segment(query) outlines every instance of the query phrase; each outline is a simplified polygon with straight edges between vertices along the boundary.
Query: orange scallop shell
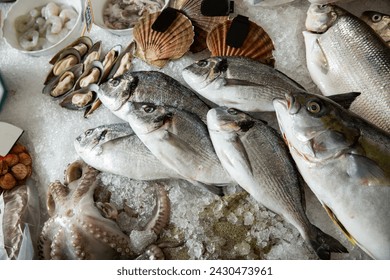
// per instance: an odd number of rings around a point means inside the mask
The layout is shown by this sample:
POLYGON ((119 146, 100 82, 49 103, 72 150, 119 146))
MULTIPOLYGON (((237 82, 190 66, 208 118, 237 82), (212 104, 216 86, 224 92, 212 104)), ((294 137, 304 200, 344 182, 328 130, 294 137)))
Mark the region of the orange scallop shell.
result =
POLYGON ((142 18, 140 20, 133 30, 134 39, 136 43, 135 55, 148 63, 162 68, 170 59, 176 59, 182 57, 189 49, 194 39, 194 29, 190 20, 184 15, 178 12, 178 16, 165 32, 160 32, 154 31, 151 27, 161 12, 157 12, 152 14, 148 14, 142 18))
POLYGON ((206 42, 212 56, 240 56, 247 57, 265 64, 273 66, 275 62, 273 56, 274 45, 272 40, 262 27, 251 21, 249 21, 249 32, 243 44, 240 48, 235 48, 226 44, 226 38, 232 22, 231 20, 228 20, 223 23, 218 25, 208 34, 206 42))

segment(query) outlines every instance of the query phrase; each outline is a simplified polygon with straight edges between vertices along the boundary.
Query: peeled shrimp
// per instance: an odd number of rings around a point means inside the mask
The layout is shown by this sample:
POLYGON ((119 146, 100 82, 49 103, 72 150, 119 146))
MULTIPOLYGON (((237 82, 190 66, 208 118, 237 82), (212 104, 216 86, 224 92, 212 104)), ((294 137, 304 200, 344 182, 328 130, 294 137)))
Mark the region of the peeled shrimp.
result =
POLYGON ((24 33, 20 38, 19 36, 19 43, 22 48, 26 50, 31 50, 35 48, 37 46, 39 37, 39 32, 33 29, 30 29, 24 33))

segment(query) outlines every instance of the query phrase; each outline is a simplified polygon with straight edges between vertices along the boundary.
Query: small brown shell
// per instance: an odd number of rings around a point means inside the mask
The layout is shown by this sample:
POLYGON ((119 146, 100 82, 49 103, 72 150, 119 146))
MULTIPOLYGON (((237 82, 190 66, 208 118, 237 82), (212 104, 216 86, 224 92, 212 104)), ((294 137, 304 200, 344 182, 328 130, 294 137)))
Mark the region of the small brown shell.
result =
POLYGON ((151 27, 161 12, 150 14, 148 14, 140 20, 133 30, 134 39, 136 43, 136 48, 135 55, 150 64, 161 68, 171 59, 177 59, 183 56, 189 49, 193 42, 194 34, 192 23, 185 15, 178 13, 177 17, 165 32, 160 32, 154 31, 151 27))
POLYGON ((76 40, 57 53, 50 61, 49 63, 54 65, 60 57, 64 51, 66 51, 70 49, 74 49, 79 52, 81 58, 82 57, 88 52, 88 50, 92 47, 93 43, 92 41, 89 37, 85 36, 81 36, 83 37, 80 37, 76 40))
POLYGON ((218 25, 208 34, 206 42, 212 56, 240 56, 247 57, 265 64, 273 66, 274 64, 273 54, 274 46, 272 40, 262 27, 251 21, 249 21, 249 32, 243 44, 240 48, 235 48, 227 45, 226 38, 232 22, 231 20, 228 20, 223 23, 218 25))

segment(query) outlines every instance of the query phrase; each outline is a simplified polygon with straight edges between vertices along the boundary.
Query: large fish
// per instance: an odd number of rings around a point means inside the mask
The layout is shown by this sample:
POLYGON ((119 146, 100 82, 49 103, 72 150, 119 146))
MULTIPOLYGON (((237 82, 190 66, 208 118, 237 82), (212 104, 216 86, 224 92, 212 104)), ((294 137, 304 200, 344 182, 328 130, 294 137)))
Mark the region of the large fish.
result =
POLYGON ((367 11, 363 12, 360 18, 368 24, 378 35, 382 37, 382 39, 386 42, 389 47, 390 45, 390 15, 374 11, 367 11))
POLYGON ((164 164, 186 179, 191 182, 198 182, 209 185, 225 185, 231 183, 232 181, 223 168, 215 152, 208 133, 206 125, 194 114, 172 107, 141 103, 133 103, 133 108, 128 114, 127 118, 132 128, 141 140, 158 159, 164 164))
POLYGON ((285 144, 277 132, 266 124, 232 108, 218 107, 209 111, 207 118, 210 135, 217 154, 223 166, 234 180, 254 197, 260 203, 281 216, 296 227, 302 236, 311 246, 321 259, 330 259, 330 252, 347 252, 345 248, 334 238, 324 233, 310 222, 306 215, 302 204, 303 194, 300 176, 285 144))
POLYGON ((275 97, 283 97, 285 93, 298 90, 304 90, 300 85, 279 71, 269 66, 245 57, 210 57, 210 58, 196 62, 182 70, 182 75, 187 84, 203 97, 220 106, 232 107, 247 112, 270 112, 274 111, 272 101, 275 97))
POLYGON ((352 105, 350 109, 360 116, 390 133, 390 47, 363 21, 339 7, 334 5, 310 5, 306 21, 306 28, 315 33, 304 32, 306 48, 307 66, 313 80, 325 96, 350 92, 358 92, 362 93, 352 105))
POLYGON ((153 71, 148 71, 130 72, 130 71, 118 77, 113 78, 100 85, 98 93, 99 98, 105 106, 121 119, 125 120, 126 113, 128 110, 127 106, 132 102, 141 102, 152 103, 160 105, 166 105, 189 111, 196 114, 205 122, 207 113, 209 108, 194 92, 173 78, 161 72, 153 71))
POLYGON ((275 99, 274 104, 281 130, 302 176, 320 201, 331 217, 353 243, 358 245, 373 258, 390 260, 390 135, 339 105, 333 101, 342 102, 341 97, 347 108, 349 95, 355 98, 356 94, 333 96, 328 98, 307 93, 292 93, 281 99, 275 99))
POLYGON ((98 170, 138 180, 153 180, 171 178, 179 178, 180 176, 175 172, 161 163, 147 148, 131 129, 130 125, 126 122, 101 126, 87 130, 76 138, 74 142, 75 149, 78 155, 89 165, 98 170))

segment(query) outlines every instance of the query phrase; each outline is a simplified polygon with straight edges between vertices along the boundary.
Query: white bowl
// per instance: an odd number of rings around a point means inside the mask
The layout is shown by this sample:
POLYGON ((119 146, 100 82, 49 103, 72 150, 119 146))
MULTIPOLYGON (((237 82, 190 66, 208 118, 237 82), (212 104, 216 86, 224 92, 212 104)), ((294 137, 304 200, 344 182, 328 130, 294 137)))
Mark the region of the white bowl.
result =
MULTIPOLYGON (((94 19, 94 24, 95 24, 101 28, 110 32, 116 35, 123 36, 127 36, 131 35, 132 37, 132 32, 133 28, 121 29, 113 29, 109 28, 104 24, 103 13, 105 7, 108 0, 91 0, 92 7, 94 19)), ((161 10, 168 6, 169 2, 169 0, 165 0, 165 4, 162 8, 161 10)))
POLYGON ((12 47, 23 53, 25 53, 34 56, 44 56, 53 55, 71 43, 79 37, 82 31, 82 4, 83 0, 72 1, 62 0, 56 0, 52 1, 48 0, 19 0, 12 5, 7 14, 4 21, 3 30, 3 35, 7 43, 12 47), (28 51, 22 48, 19 44, 18 37, 18 33, 15 27, 15 21, 19 16, 27 14, 31 10, 38 7, 46 5, 51 2, 55 2, 57 4, 65 4, 73 7, 77 11, 78 15, 75 25, 65 37, 57 43, 47 48, 39 50, 33 51, 28 51))

